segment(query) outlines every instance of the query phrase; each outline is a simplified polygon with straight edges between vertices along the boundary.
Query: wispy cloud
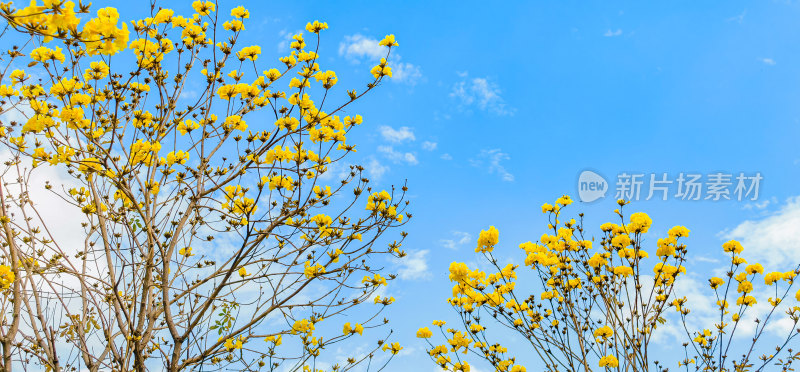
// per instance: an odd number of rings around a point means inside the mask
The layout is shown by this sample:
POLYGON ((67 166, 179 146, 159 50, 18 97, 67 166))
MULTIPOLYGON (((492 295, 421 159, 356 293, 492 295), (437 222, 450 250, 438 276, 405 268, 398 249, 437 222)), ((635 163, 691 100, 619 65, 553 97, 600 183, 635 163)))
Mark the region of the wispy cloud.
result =
POLYGON ((382 153, 385 157, 392 161, 396 163, 405 163, 410 165, 414 165, 418 164, 418 161, 413 153, 407 152, 401 152, 396 150, 391 146, 378 146, 378 152, 382 153))
POLYGON ((378 128, 382 137, 388 141, 395 143, 401 143, 405 141, 413 141, 416 139, 414 134, 411 128, 404 126, 397 129, 387 126, 382 126, 378 128))
POLYGON ((800 196, 789 199, 778 211, 758 220, 750 220, 743 222, 731 230, 724 231, 719 235, 724 239, 734 239, 740 241, 744 247, 748 260, 765 263, 775 270, 787 269, 787 264, 795 263, 797 258, 800 254, 800 229, 796 228, 800 225, 800 196))
POLYGON ((20 124, 24 124, 34 113, 34 112, 28 103, 22 101, 14 106, 7 104, 3 105, 1 110, 3 112, 0 116, 0 124, 7 127, 13 122, 20 124))
POLYGON ((746 10, 743 11, 743 12, 737 15, 726 19, 727 22, 736 22, 741 24, 743 21, 746 15, 746 10))
POLYGON ((487 169, 490 174, 496 174, 500 176, 503 181, 510 182, 514 181, 515 177, 505 167, 502 162, 506 160, 510 160, 510 156, 499 149, 483 149, 476 159, 471 159, 470 161, 473 166, 487 169))
POLYGON ((778 202, 777 198, 773 197, 772 198, 759 201, 753 201, 755 202, 745 204, 742 208, 748 210, 765 210, 769 205, 774 204, 778 202))
POLYGON ((365 167, 369 175, 372 180, 376 181, 380 180, 385 173, 389 170, 388 166, 384 165, 378 160, 374 158, 370 158, 365 167))
MULTIPOLYGON (((345 36, 343 41, 339 44, 339 55, 355 64, 359 64, 363 62, 375 63, 386 56, 387 50, 385 47, 379 45, 379 40, 359 34, 345 36)), ((422 72, 419 66, 408 62, 403 62, 401 57, 398 53, 393 52, 388 64, 392 69, 392 77, 390 80, 396 83, 401 83, 413 86, 424 79, 422 72)))
POLYGON ((605 37, 614 37, 621 36, 623 32, 621 29, 619 29, 613 30, 609 29, 602 35, 605 37))
POLYGON ((290 45, 293 40, 293 36, 297 34, 301 34, 303 30, 297 30, 293 32, 289 31, 285 29, 279 32, 280 41, 278 42, 277 47, 278 52, 284 53, 288 53, 290 45))
POLYGON ((419 250, 417 251, 408 251, 406 257, 393 259, 398 268, 398 274, 401 279, 408 280, 418 280, 430 277, 430 273, 428 268, 427 257, 429 253, 429 250, 419 250))
POLYGON ((768 65, 772 66, 776 65, 776 62, 771 58, 761 58, 760 61, 765 64, 768 65))
POLYGON ((424 150, 431 151, 436 150, 437 146, 437 143, 435 142, 429 141, 425 141, 422 143, 422 147, 424 150))
POLYGON ((501 116, 513 115, 514 109, 507 106, 501 95, 502 92, 498 86, 487 78, 470 78, 464 73, 458 73, 463 79, 455 84, 451 91, 450 96, 458 100, 462 109, 470 110, 473 107, 501 116))
POLYGON ((392 81, 400 82, 405 83, 409 85, 414 85, 423 79, 423 75, 421 69, 416 65, 410 63, 398 62, 394 63, 390 62, 390 66, 392 67, 392 81))
POLYGON ((356 33, 355 35, 345 36, 344 41, 341 42, 339 48, 339 55, 344 57, 352 62, 357 64, 361 62, 365 59, 370 60, 378 60, 386 56, 387 50, 385 47, 379 45, 379 41, 356 33))
POLYGON ((454 231, 451 234, 451 238, 447 239, 440 239, 440 244, 444 247, 450 249, 456 249, 461 246, 467 243, 471 240, 471 236, 468 232, 454 231))

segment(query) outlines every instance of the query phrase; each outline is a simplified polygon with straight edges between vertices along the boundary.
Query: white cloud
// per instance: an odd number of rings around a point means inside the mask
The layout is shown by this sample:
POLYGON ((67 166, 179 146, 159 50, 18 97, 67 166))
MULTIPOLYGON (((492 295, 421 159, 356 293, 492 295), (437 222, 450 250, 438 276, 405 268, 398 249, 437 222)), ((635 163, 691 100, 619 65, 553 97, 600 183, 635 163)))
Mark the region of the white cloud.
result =
POLYGON ((385 47, 379 45, 379 40, 369 38, 359 34, 354 34, 356 35, 345 36, 344 41, 340 43, 339 50, 339 55, 344 57, 354 63, 360 63, 363 59, 378 60, 386 56, 387 50, 385 47))
POLYGON ((401 62, 393 63, 390 62, 390 67, 392 67, 392 81, 402 82, 406 83, 410 85, 414 85, 424 77, 419 66, 408 63, 401 62))
POLYGON ((375 181, 380 180, 383 175, 390 169, 386 166, 381 163, 375 158, 371 158, 365 167, 370 176, 371 179, 375 181))
POLYGON ((724 239, 734 239, 740 241, 745 249, 744 256, 750 261, 763 263, 770 266, 768 270, 779 270, 791 268, 798 263, 797 258, 800 254, 800 209, 800 196, 789 199, 779 210, 759 220, 752 220, 744 221, 733 229, 721 232, 720 236, 724 239))
POLYGON ((771 58, 761 58, 760 61, 767 65, 772 66, 776 65, 776 62, 771 58))
POLYGON ((324 181, 339 180, 344 180, 350 176, 351 169, 350 168, 351 164, 338 161, 340 162, 335 162, 327 166, 327 170, 324 172, 319 174, 319 178, 324 181))
POLYGON ((179 98, 184 99, 195 99, 199 96, 199 92, 196 90, 188 89, 184 89, 180 94, 179 98))
POLYGON ((693 261, 702 262, 717 263, 721 262, 718 259, 710 257, 701 256, 697 256, 692 258, 693 261))
MULTIPOLYGON (((379 40, 375 39, 359 34, 345 36, 339 47, 339 55, 344 57, 352 63, 359 64, 362 62, 377 63, 381 58, 385 58, 388 50, 386 47, 379 45, 379 40)), ((413 86, 424 79, 420 67, 411 63, 403 62, 399 54, 393 52, 389 59, 389 65, 392 69, 392 77, 390 80, 396 83, 402 83, 413 86)))
MULTIPOLYGON (((81 223, 87 221, 86 215, 82 213, 80 208, 67 203, 63 198, 65 190, 82 187, 82 184, 60 167, 52 167, 46 164, 33 168, 29 158, 21 157, 20 167, 24 171, 18 172, 16 167, 4 167, 4 181, 9 183, 4 190, 7 194, 17 195, 26 192, 30 203, 24 206, 31 225, 41 227, 43 233, 38 237, 51 239, 51 243, 39 247, 45 251, 44 256, 50 257, 56 253, 68 259, 62 262, 66 266, 80 265, 80 261, 73 259, 78 252, 88 249, 87 242, 81 223), (26 180, 22 186, 14 181, 20 177, 26 180), (44 187, 49 183, 51 187, 49 190, 44 187)), ((54 288, 79 288, 79 281, 75 275, 67 274, 52 276, 48 274, 48 281, 54 288)), ((94 261, 87 266, 85 275, 99 278, 106 269, 105 260, 99 258, 93 253, 86 257, 94 261)), ((6 123, 12 120, 23 123, 30 106, 19 107, 25 114, 11 110, 0 115, 1 122, 6 123)), ((21 223, 22 211, 16 204, 10 204, 10 215, 13 221, 17 215, 17 223, 21 223)), ((0 158, 7 162, 15 157, 6 149, 1 149, 0 158)), ((46 286, 46 284, 40 283, 36 286, 46 286)))
POLYGON ((457 231, 453 231, 451 235, 452 235, 452 239, 441 239, 440 244, 444 247, 450 249, 457 249, 458 247, 467 243, 471 240, 471 235, 466 232, 457 231))
POLYGON ((440 158, 444 160, 451 160, 453 159, 451 155, 447 153, 445 153, 441 155, 440 158))
POLYGON ((15 122, 21 125, 26 123, 29 117, 31 117, 34 113, 29 104, 24 102, 21 102, 13 106, 8 104, 4 105, 0 109, 3 112, 0 116, 0 121, 3 126, 9 127, 11 122, 15 122))
POLYGON ((443 120, 449 120, 453 117, 448 113, 441 113, 437 110, 435 110, 434 113, 434 120, 438 121, 443 120))
MULTIPOLYGON (((749 262, 762 262, 768 271, 782 271, 795 268, 800 247, 800 232, 797 228, 800 224, 800 196, 790 199, 778 210, 761 219, 745 221, 730 230, 723 231, 719 236, 726 240, 731 239, 739 240, 745 248, 743 255, 749 262)), ((692 310, 687 323, 688 329, 713 329, 720 315, 715 296, 707 284, 705 274, 691 274, 677 279, 674 291, 676 297, 687 296, 687 306, 692 310)), ((764 320, 773 307, 766 301, 758 298, 759 302, 748 310, 737 325, 734 340, 750 339, 759 325, 755 319, 764 320)), ((685 339, 686 335, 680 320, 673 315, 669 315, 669 320, 655 335, 654 341, 664 345, 673 344, 676 338, 685 339)), ((766 331, 774 336, 781 338, 786 336, 786 330, 791 328, 791 324, 787 324, 787 317, 777 315, 772 317, 766 327, 766 331)), ((726 268, 722 267, 707 273, 708 277, 715 275, 723 278, 726 268)), ((784 315, 788 301, 785 306, 783 302, 774 313, 784 315)), ((694 257, 690 260, 715 262, 714 258, 694 257)), ((729 296, 730 303, 735 296, 729 296)))
POLYGON ((613 31, 610 29, 608 29, 604 34, 603 36, 608 37, 616 37, 622 35, 622 30, 620 29, 613 31))
POLYGON ((293 40, 293 36, 297 34, 301 34, 303 30, 297 30, 293 32, 288 32, 290 31, 284 29, 279 32, 279 35, 281 39, 277 45, 278 52, 284 53, 288 53, 289 51, 290 44, 293 40))
POLYGON ((428 141, 424 141, 422 145, 422 147, 424 150, 431 151, 435 150, 437 147, 437 143, 435 142, 428 141))
POLYGON ((751 210, 755 209, 758 210, 762 210, 766 209, 769 205, 778 203, 777 198, 773 197, 769 199, 765 199, 759 202, 757 201, 751 202, 753 203, 748 203, 743 206, 743 209, 747 210, 751 210))
POLYGON ((378 146, 378 151, 383 154, 389 159, 396 163, 406 163, 410 165, 414 165, 418 164, 418 161, 413 153, 396 151, 392 146, 378 146))
POLYGON ((501 163, 505 160, 511 160, 508 154, 504 153, 499 149, 495 149, 487 150, 485 149, 478 155, 478 159, 469 160, 473 166, 486 168, 490 174, 498 174, 504 182, 511 182, 515 179, 514 175, 507 171, 505 167, 501 163))
POLYGON ((741 24, 743 21, 746 15, 746 10, 743 11, 743 12, 736 16, 731 17, 725 20, 729 22, 734 21, 741 24))
POLYGON ((508 107, 501 95, 501 91, 497 85, 486 78, 470 78, 463 76, 464 79, 456 83, 449 96, 457 99, 462 107, 468 110, 472 107, 477 107, 478 109, 502 116, 509 115, 513 115, 514 110, 508 107))
POLYGON ((401 279, 406 280, 416 280, 428 278, 430 275, 427 262, 427 255, 429 254, 429 250, 420 250, 418 251, 409 251, 406 257, 393 259, 398 268, 398 274, 401 279))
POLYGON ((400 143, 406 141, 413 141, 416 139, 414 134, 411 128, 404 126, 397 129, 392 128, 388 126, 382 126, 378 129, 383 138, 391 142, 396 143, 400 143))

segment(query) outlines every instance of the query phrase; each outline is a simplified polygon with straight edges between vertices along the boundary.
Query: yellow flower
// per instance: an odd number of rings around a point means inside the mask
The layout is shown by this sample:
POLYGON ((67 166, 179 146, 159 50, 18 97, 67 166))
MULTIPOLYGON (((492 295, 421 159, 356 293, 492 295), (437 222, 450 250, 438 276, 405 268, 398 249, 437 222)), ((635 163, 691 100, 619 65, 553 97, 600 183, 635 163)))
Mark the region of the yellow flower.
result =
POLYGON ((241 267, 238 271, 239 276, 243 278, 248 276, 252 274, 247 273, 246 267, 241 267))
POLYGON ((383 65, 384 66, 378 65, 374 67, 373 67, 371 71, 370 71, 373 76, 377 79, 381 78, 383 76, 387 76, 391 78, 392 76, 392 71, 391 67, 383 65))
POLYGON ((499 240, 499 232, 494 226, 490 226, 489 230, 482 230, 479 235, 477 247, 475 252, 491 252, 499 240))
POLYGON ((227 117, 223 125, 225 129, 230 130, 234 130, 245 131, 247 128, 246 122, 242 119, 240 115, 233 115, 227 117))
POLYGON ((42 45, 41 47, 34 49, 30 52, 30 56, 32 60, 43 62, 50 60, 57 60, 62 63, 65 61, 65 57, 60 48, 58 47, 54 50, 48 48, 42 45))
POLYGON ((675 226, 669 230, 668 233, 669 236, 674 238, 681 237, 687 237, 689 234, 690 230, 683 226, 675 226))
POLYGON ((184 135, 189 132, 200 127, 200 124, 192 120, 188 119, 184 121, 183 121, 178 124, 177 129, 180 133, 182 135, 184 135))
POLYGON ((166 23, 167 23, 171 22, 174 14, 174 10, 170 9, 160 9, 156 15, 157 16, 153 17, 153 22, 157 24, 166 23))
POLYGON ((631 267, 625 266, 616 266, 618 267, 614 267, 613 272, 616 275, 626 277, 633 274, 633 270, 631 267))
POLYGON ((350 322, 344 323, 344 327, 342 327, 342 333, 346 335, 357 333, 360 335, 364 335, 364 326, 358 323, 356 323, 356 325, 352 327, 350 326, 350 322))
POLYGON ((596 268, 606 264, 607 262, 604 255, 603 255, 599 253, 595 253, 587 262, 587 264, 591 267, 596 268))
POLYGON ((396 354, 404 348, 397 342, 391 344, 391 346, 388 342, 384 344, 382 348, 383 351, 389 351, 393 354, 396 354))
POLYGON ((771 273, 767 273, 764 277, 764 280, 766 285, 771 285, 778 281, 782 279, 783 275, 783 273, 779 272, 769 272, 771 273))
POLYGON ((608 355, 603 357, 599 360, 599 366, 602 367, 606 367, 615 368, 619 365, 618 361, 616 357, 612 355, 608 355))
POLYGON ((631 214, 630 219, 629 230, 639 233, 646 233, 649 229, 652 223, 652 219, 646 214, 642 212, 639 212, 631 214))
POLYGON ((265 337, 265 342, 271 342, 276 346, 277 346, 281 345, 282 341, 282 335, 279 335, 275 336, 269 336, 265 337))
POLYGON ((310 32, 314 33, 318 33, 322 30, 324 30, 328 28, 328 24, 324 22, 320 22, 315 20, 313 23, 309 22, 306 26, 305 29, 310 32))
POLYGON ((257 60, 259 54, 261 54, 261 48, 257 44, 252 46, 245 47, 237 53, 237 56, 240 61, 244 61, 245 59, 249 59, 253 61, 257 60))
POLYGON ((309 261, 306 261, 304 270, 304 274, 306 277, 310 279, 326 273, 326 271, 325 267, 319 264, 316 264, 312 266, 309 261))
POLYGON ((15 274, 11 270, 9 266, 4 265, 0 265, 0 289, 8 289, 15 279, 15 274))
POLYGON ((755 298, 756 297, 751 296, 747 295, 749 296, 743 296, 738 298, 737 301, 737 305, 741 305, 750 306, 755 305, 757 302, 755 298))
POLYGON ((625 248, 631 245, 632 244, 632 240, 631 240, 629 235, 625 234, 614 236, 611 241, 612 245, 613 246, 619 248, 625 248))
POLYGON ((465 263, 452 262, 449 267, 449 280, 461 283, 466 280, 469 274, 469 269, 465 263))
POLYGON ((396 42, 395 37, 393 34, 388 34, 390 35, 386 35, 384 39, 379 42, 380 47, 381 46, 386 46, 389 47, 396 46, 400 45, 396 42))
POLYGON ((103 61, 95 61, 90 63, 90 67, 85 70, 84 78, 87 80, 99 80, 104 78, 108 75, 110 70, 108 65, 103 61))
POLYGON ((231 16, 235 17, 236 18, 244 19, 249 18, 249 14, 250 15, 248 10, 242 6, 238 6, 238 7, 232 9, 231 12, 231 16))
POLYGON ((190 257, 195 255, 192 252, 192 247, 184 247, 186 248, 181 248, 178 253, 183 256, 186 257, 190 257))
POLYGON ((725 243, 724 243, 722 247, 725 252, 732 252, 736 254, 741 253, 743 250, 742 244, 735 240, 731 240, 725 243))
POLYGON ((606 325, 602 327, 601 327, 594 331, 594 336, 597 337, 604 339, 610 338, 614 333, 612 329, 608 326, 606 325))
POLYGON ((296 320, 292 327, 292 334, 302 333, 305 334, 312 333, 315 328, 314 323, 307 319, 296 320))
POLYGON ((709 279, 709 281, 711 288, 715 289, 719 287, 720 285, 724 284, 724 280, 722 278, 716 277, 712 277, 714 278, 709 279))
POLYGON ((228 352, 238 349, 242 349, 243 345, 243 344, 246 339, 244 336, 239 336, 239 337, 235 339, 231 338, 227 338, 224 344, 223 345, 228 352))
POLYGON ((428 338, 432 337, 432 331, 427 327, 423 327, 419 329, 416 334, 416 337, 421 338, 428 338))
POLYGON ((556 204, 562 206, 566 206, 571 204, 572 202, 571 198, 567 195, 563 195, 558 199, 556 200, 556 204))
POLYGON ((199 15, 208 15, 215 10, 216 6, 214 2, 210 1, 195 1, 192 3, 192 7, 199 15))
POLYGON ((168 154, 164 162, 169 166, 176 164, 185 164, 189 158, 189 154, 183 151, 176 151, 178 152, 173 151, 168 154))
POLYGON ((758 263, 753 264, 749 265, 745 268, 745 272, 749 274, 754 274, 759 273, 759 274, 763 273, 764 270, 762 265, 758 263))
POLYGON ((371 279, 369 276, 364 276, 363 280, 362 278, 362 283, 369 283, 374 286, 378 286, 382 285, 386 286, 388 285, 386 279, 381 276, 381 275, 376 273, 371 279))
POLYGON ((749 293, 753 291, 753 286, 751 282, 746 280, 740 282, 737 288, 737 292, 742 293, 749 293))

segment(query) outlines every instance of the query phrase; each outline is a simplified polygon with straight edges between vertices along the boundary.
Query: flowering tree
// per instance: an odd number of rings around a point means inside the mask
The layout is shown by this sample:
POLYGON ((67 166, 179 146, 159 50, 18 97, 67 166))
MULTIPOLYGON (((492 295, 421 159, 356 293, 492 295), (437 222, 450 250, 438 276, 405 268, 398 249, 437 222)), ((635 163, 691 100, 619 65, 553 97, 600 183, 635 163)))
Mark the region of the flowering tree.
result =
MULTIPOLYGON (((336 96, 337 74, 318 65, 320 33, 329 26, 316 21, 305 26, 314 47, 308 48, 303 34, 294 35, 290 54, 280 58, 280 67, 261 66, 259 45, 239 46, 250 12, 240 6, 223 15, 214 1, 194 1, 194 13, 184 16, 151 3, 149 17, 125 23, 114 8, 102 8, 91 18, 89 7, 62 0, 44 0, 16 10, 11 3, 0 3, 0 12, 8 25, 4 39, 20 41, 4 49, 0 91, 4 121, 0 127, 0 144, 5 166, 0 172, 0 281, 3 322, 0 328, 1 370, 32 363, 48 370, 164 370, 233 368, 243 370, 314 370, 323 359, 333 371, 344 371, 371 360, 379 347, 395 355, 402 347, 382 341, 392 332, 385 332, 374 348, 350 355, 321 356, 322 350, 389 322, 378 315, 393 299, 374 295, 395 276, 381 274, 375 256, 403 257, 402 238, 385 245, 380 238, 387 230, 405 224, 405 188, 373 192, 359 165, 343 166, 341 180, 327 170, 356 149, 345 138, 363 122, 360 115, 341 116, 349 105, 393 75, 385 59, 372 69, 366 89, 336 96), (78 220, 56 222, 70 224, 70 237, 80 236, 77 247, 56 234, 43 209, 80 210, 78 220), (42 205, 36 196, 44 192, 59 197, 62 205, 42 205), (38 184, 33 181, 43 172, 60 176, 38 184), (190 84, 202 86, 199 92, 188 94, 190 84), (359 319, 336 321, 345 315, 359 319)), ((379 43, 386 48, 386 59, 397 44, 392 34, 379 43)))
MULTIPOLYGON (((681 225, 671 228, 666 237, 658 239, 654 259, 644 248, 645 236, 653 221, 645 213, 633 213, 627 220, 621 209, 627 202, 619 200, 619 223, 605 223, 600 228, 603 234, 598 247, 594 247, 595 240, 586 238, 581 213, 578 221, 564 217, 563 210, 572 200, 564 195, 554 205, 544 204, 541 210, 549 216, 548 231, 536 243, 528 242, 519 246, 524 252, 524 266, 529 268, 539 286, 517 286, 518 270, 521 265, 509 264, 501 267, 491 252, 498 243, 499 232, 493 227, 480 233, 476 249, 496 271, 488 273, 457 262, 451 263, 449 279, 454 283, 452 298, 447 299, 461 320, 457 326, 446 328, 443 321, 433 321, 447 343, 437 345, 428 340, 434 335, 428 327, 420 328, 416 336, 427 340, 430 358, 445 370, 470 371, 467 354, 484 360, 498 371, 521 372, 525 370, 501 343, 494 342, 488 328, 501 328, 519 335, 538 357, 547 371, 588 371, 597 370, 630 371, 666 371, 671 367, 699 371, 756 371, 779 368, 787 372, 800 356, 791 346, 799 331, 800 308, 794 304, 780 307, 784 300, 791 295, 795 277, 800 270, 763 274, 766 301, 769 305, 757 318, 747 317, 757 302, 753 282, 765 272, 761 264, 746 265, 741 244, 732 240, 723 245, 724 251, 731 254, 731 261, 724 278, 714 277, 708 281, 716 302, 717 320, 697 330, 691 319, 687 299, 676 292, 675 282, 686 271, 683 265, 688 251, 683 241, 690 231, 681 225), (688 337, 684 344, 686 359, 667 364, 651 348, 654 332, 667 322, 668 309, 678 310, 680 324, 688 337), (760 346, 767 323, 773 323, 782 310, 786 315, 781 338, 774 348, 765 350, 760 346), (752 337, 734 342, 735 333, 747 325, 754 325, 752 337)), ((794 296, 800 302, 800 290, 794 296)))

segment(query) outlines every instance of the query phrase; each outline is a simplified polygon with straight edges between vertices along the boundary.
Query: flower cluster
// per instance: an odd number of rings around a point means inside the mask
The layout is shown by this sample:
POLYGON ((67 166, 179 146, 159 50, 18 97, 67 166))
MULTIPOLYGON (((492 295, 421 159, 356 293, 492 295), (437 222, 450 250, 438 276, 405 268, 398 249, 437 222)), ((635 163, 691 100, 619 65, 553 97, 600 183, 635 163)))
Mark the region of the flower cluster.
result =
MULTIPOLYGON (((263 368, 297 370, 312 364, 328 346, 354 334, 370 336, 370 329, 384 325, 376 318, 395 298, 374 293, 395 279, 373 263, 378 254, 403 258, 402 239, 389 241, 378 237, 408 221, 406 186, 373 191, 361 165, 353 165, 331 184, 329 168, 357 150, 350 136, 365 120, 353 110, 354 102, 391 78, 390 52, 399 45, 392 34, 380 43, 386 55, 365 79, 364 89, 348 91, 343 102, 334 102, 340 83, 336 72, 325 68, 320 41, 329 24, 319 21, 308 22, 305 29, 314 39, 295 34, 286 54, 272 64, 262 56, 262 45, 242 43, 252 14, 242 5, 224 12, 218 1, 190 1, 186 14, 154 4, 145 17, 126 21, 112 6, 91 11, 89 6, 74 1, 42 0, 20 8, 9 2, 0 2, 0 14, 25 42, 7 49, 0 81, 1 113, 20 118, 0 126, 0 146, 9 157, 2 181, 17 180, 0 188, 0 205, 11 205, 18 214, 0 213, 12 233, 2 233, 5 265, 0 265, 0 289, 9 290, 0 301, 14 297, 22 314, 10 322, 32 319, 39 323, 10 329, 15 362, 33 362, 48 370, 95 368, 119 370, 151 365, 171 369, 263 368), (58 242, 28 196, 30 175, 48 166, 68 178, 68 186, 45 183, 47 188, 83 217, 73 225, 84 247, 58 242), (331 336, 316 328, 321 322, 351 313, 347 310, 373 301, 380 306, 364 306, 370 314, 331 336), (302 345, 301 354, 277 350, 288 337, 302 345), (267 348, 251 346, 254 337, 265 339, 267 348), (266 320, 285 315, 287 326, 266 320), (320 298, 307 294, 313 289, 328 293, 320 298), (83 346, 105 340, 97 350, 83 346), (86 299, 77 309, 72 298, 86 299), (21 192, 4 192, 19 185, 21 192), (57 293, 44 299, 33 295, 57 293), (77 253, 64 254, 65 245, 77 253)), ((372 350, 398 354, 402 347, 383 338, 372 350)), ((351 369, 364 360, 352 360, 345 369, 351 369)))
MULTIPOLYGON (((618 370, 647 370, 652 362, 658 371, 666 371, 659 362, 649 360, 648 346, 652 335, 667 320, 669 308, 675 308, 685 325, 690 312, 687 299, 675 293, 675 284, 685 272, 687 248, 684 242, 690 232, 685 226, 675 226, 669 229, 666 236, 656 239, 654 256, 644 248, 645 237, 654 223, 646 213, 636 212, 626 218, 622 210, 629 202, 618 200, 619 208, 614 211, 620 221, 600 225, 602 235, 599 240, 584 237, 583 214, 579 220, 563 217, 563 212, 573 201, 565 194, 552 204, 544 204, 541 209, 548 217, 548 231, 536 241, 520 244, 524 266, 511 263, 501 266, 493 255, 499 233, 493 226, 479 234, 476 252, 482 253, 495 272, 472 268, 463 262, 452 262, 449 268, 449 280, 453 282, 452 297, 446 299, 461 319, 460 327, 445 329, 443 321, 434 321, 447 343, 439 346, 429 340, 434 335, 428 327, 419 328, 416 336, 428 342, 430 358, 442 368, 452 370, 469 370, 469 364, 457 354, 470 352, 500 371, 524 370, 500 343, 490 343, 488 330, 497 323, 528 340, 548 371, 605 369, 618 370), (538 292, 528 293, 530 285, 518 281, 518 277, 531 276, 541 287, 538 292)), ((699 354, 680 362, 682 366, 690 362, 714 369, 719 360, 731 360, 726 356, 715 354, 726 348, 719 342, 729 342, 745 311, 758 303, 754 286, 756 276, 762 275, 765 286, 776 286, 774 295, 766 300, 774 310, 790 294, 789 290, 799 270, 767 273, 759 263, 750 264, 742 257, 743 247, 738 241, 723 243, 723 251, 731 254, 729 279, 714 277, 708 281, 717 296, 721 322, 713 330, 703 329, 689 336, 691 341, 683 345, 693 345, 699 354), (737 309, 731 309, 726 296, 734 292, 737 309)), ((800 318, 800 305, 787 307, 788 320, 796 327, 800 318)), ((775 356, 785 348, 786 344, 760 357, 761 363, 777 360, 775 356)), ((771 313, 764 319, 756 322, 757 331, 762 330, 771 313)), ((732 361, 733 367, 746 365, 746 359, 732 361)), ((794 295, 800 302, 800 290, 794 295)))

